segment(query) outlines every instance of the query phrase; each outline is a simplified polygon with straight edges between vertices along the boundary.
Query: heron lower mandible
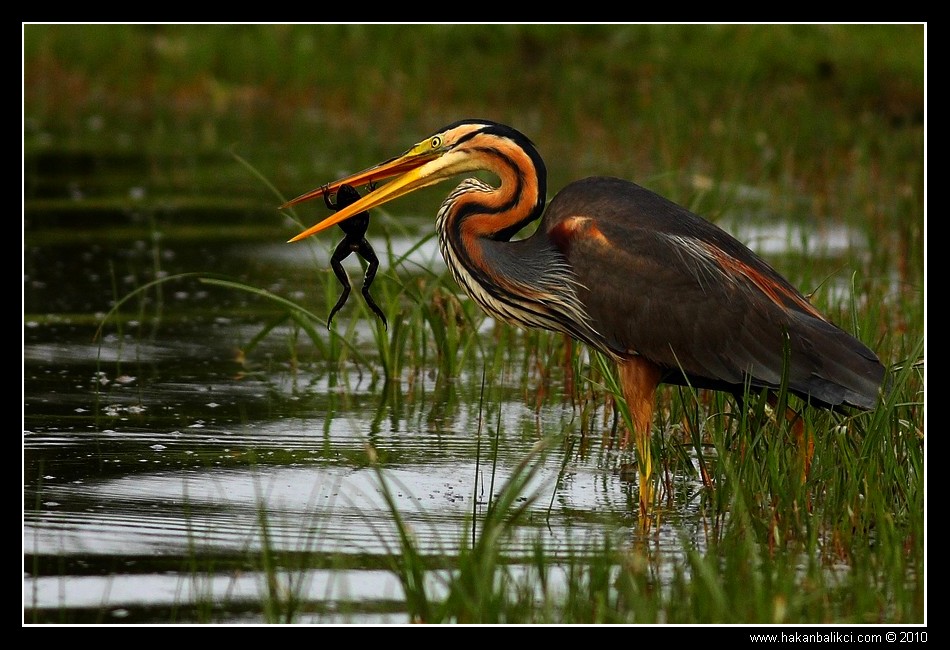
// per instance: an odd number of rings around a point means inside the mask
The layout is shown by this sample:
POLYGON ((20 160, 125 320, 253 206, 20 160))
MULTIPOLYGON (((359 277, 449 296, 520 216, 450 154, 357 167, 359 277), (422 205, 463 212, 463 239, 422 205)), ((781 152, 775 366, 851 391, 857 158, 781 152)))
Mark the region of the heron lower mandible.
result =
MULTIPOLYGON (((661 382, 726 391, 738 396, 750 389, 780 390, 784 379, 788 390, 811 404, 827 408, 852 407, 871 410, 877 401, 885 370, 874 351, 821 315, 798 290, 756 254, 720 228, 659 195, 629 181, 606 177, 587 178, 569 184, 552 199, 546 211, 546 167, 533 143, 516 129, 490 121, 467 119, 446 126, 397 157, 292 199, 284 208, 324 195, 344 185, 360 186, 396 177, 290 240, 297 241, 413 191, 468 172, 486 170, 498 176, 497 188, 473 178, 464 179, 441 204, 436 220, 441 250, 449 269, 463 289, 490 315, 518 326, 563 332, 614 358, 641 457, 647 451, 657 387, 661 382), (515 233, 540 217, 541 223, 533 235, 511 242, 515 233)), ((641 460, 641 480, 650 473, 641 460)))

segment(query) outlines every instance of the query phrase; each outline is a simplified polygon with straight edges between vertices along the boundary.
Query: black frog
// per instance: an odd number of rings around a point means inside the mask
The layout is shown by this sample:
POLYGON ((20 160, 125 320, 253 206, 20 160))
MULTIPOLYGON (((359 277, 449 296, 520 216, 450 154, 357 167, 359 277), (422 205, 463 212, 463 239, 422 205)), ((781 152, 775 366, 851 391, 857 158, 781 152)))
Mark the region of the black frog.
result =
MULTIPOLYGON (((330 330, 333 317, 347 301, 352 288, 341 262, 354 252, 367 262, 367 266, 361 292, 367 304, 380 319, 388 330, 388 324, 384 314, 374 301, 369 291, 378 269, 379 262, 373 248, 365 237, 371 215, 366 210, 338 224, 345 234, 344 238, 335 249, 330 262, 335 275, 343 286, 343 292, 330 313, 327 326, 330 330)), ((345 183, 339 187, 336 193, 336 201, 334 205, 329 193, 324 194, 325 205, 331 210, 338 211, 354 203, 361 198, 357 190, 345 183)))

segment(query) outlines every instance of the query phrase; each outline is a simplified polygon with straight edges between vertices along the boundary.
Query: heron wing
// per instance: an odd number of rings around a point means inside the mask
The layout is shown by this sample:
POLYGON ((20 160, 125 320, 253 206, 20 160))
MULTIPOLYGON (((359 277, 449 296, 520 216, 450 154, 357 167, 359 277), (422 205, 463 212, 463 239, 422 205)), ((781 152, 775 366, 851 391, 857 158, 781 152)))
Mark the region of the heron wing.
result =
POLYGON ((581 286, 580 295, 594 326, 614 352, 642 355, 665 369, 667 381, 704 387, 740 389, 747 380, 754 386, 777 388, 781 382, 787 345, 790 390, 829 405, 849 404, 869 409, 876 401, 884 369, 874 354, 858 340, 830 323, 791 285, 759 257, 721 229, 645 188, 619 179, 595 178, 570 184, 551 202, 542 227, 570 264, 581 286))

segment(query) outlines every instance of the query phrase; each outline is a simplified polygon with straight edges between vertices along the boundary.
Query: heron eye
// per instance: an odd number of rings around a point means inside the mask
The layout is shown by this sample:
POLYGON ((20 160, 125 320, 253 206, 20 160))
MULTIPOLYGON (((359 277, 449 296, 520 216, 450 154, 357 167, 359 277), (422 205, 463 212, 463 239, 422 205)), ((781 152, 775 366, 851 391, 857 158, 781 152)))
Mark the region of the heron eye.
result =
POLYGON ((433 149, 438 149, 442 144, 442 140, 441 136, 433 136, 430 142, 430 147, 433 149))

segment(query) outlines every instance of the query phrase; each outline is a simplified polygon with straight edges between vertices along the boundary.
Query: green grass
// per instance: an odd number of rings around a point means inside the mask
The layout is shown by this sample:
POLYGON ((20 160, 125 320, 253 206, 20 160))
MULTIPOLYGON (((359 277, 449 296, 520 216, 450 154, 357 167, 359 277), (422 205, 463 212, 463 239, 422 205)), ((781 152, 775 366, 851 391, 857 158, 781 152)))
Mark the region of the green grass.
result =
MULTIPOLYGON (((769 260, 836 322, 876 350, 888 367, 893 389, 873 412, 849 416, 805 409, 804 418, 816 433, 812 470, 803 478, 800 455, 784 425, 769 418, 759 395, 741 412, 727 396, 670 388, 661 392, 652 447, 658 524, 689 504, 708 544, 699 548, 694 531, 682 530, 683 558, 672 562, 643 538, 631 543, 625 532, 610 528, 567 557, 551 555, 540 545, 515 557, 504 550, 529 517, 526 487, 551 445, 567 445, 579 459, 593 446, 614 444, 623 427, 610 370, 556 334, 500 328, 478 337, 484 317, 445 274, 411 268, 388 245, 395 235, 431 236, 431 215, 444 194, 436 190, 391 205, 386 219, 388 272, 379 274, 373 292, 391 324, 384 330, 355 293, 328 333, 324 321, 340 291, 331 272, 317 268, 317 297, 304 304, 240 278, 215 277, 200 270, 147 283, 118 299, 106 325, 147 319, 146 297, 170 282, 200 282, 267 303, 271 314, 243 346, 249 360, 268 337, 287 336, 286 355, 293 364, 324 363, 371 373, 387 385, 432 370, 458 392, 484 400, 486 423, 498 386, 475 387, 479 377, 518 376, 525 401, 540 410, 572 401, 575 420, 553 434, 534 432, 542 444, 529 453, 489 508, 459 529, 456 540, 435 556, 419 551, 395 500, 388 501, 400 542, 383 561, 403 585, 405 616, 420 622, 524 623, 922 623, 925 619, 924 229, 923 26, 778 26, 109 26, 27 25, 24 30, 26 199, 43 209, 43 179, 73 170, 44 170, 43 153, 54 150, 96 154, 129 147, 154 161, 140 172, 151 193, 134 207, 154 210, 170 197, 191 196, 201 210, 222 201, 237 214, 235 232, 271 223, 275 242, 290 234, 274 213, 281 199, 395 154, 439 126, 459 118, 481 116, 514 124, 536 141, 549 166, 551 189, 583 175, 606 173, 634 179, 717 221, 726 213, 772 218, 820 229, 840 222, 867 236, 867 247, 820 265, 799 254, 769 260), (353 342, 358 318, 370 323, 371 343, 353 342), (827 290, 834 279, 852 288, 843 299, 827 290)), ((235 564, 275 575, 333 561, 317 553, 273 555, 266 549, 235 564)), ((290 622, 319 608, 270 583, 260 609, 268 621, 290 622)), ((94 201, 119 212, 129 201, 125 187, 94 189, 94 201)), ((493 461, 490 440, 504 434, 500 421, 482 430, 483 468, 493 461)), ((366 452, 384 491, 389 489, 385 455, 366 452)), ((212 570, 197 556, 192 571, 212 570)), ((213 621, 212 606, 196 615, 213 621)), ((68 235, 70 223, 52 233, 68 235)))

